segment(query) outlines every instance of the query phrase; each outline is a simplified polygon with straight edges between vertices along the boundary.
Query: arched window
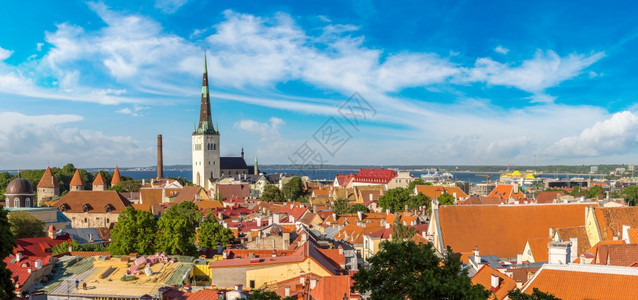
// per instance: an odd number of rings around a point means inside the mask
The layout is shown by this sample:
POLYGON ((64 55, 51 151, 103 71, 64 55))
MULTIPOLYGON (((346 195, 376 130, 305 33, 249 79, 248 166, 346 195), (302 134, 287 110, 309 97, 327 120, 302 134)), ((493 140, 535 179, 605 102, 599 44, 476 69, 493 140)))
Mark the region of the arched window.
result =
POLYGON ((25 207, 31 207, 31 199, 27 197, 25 200, 25 207))
POLYGON ((14 197, 14 207, 20 207, 20 200, 17 196, 15 199, 14 197))

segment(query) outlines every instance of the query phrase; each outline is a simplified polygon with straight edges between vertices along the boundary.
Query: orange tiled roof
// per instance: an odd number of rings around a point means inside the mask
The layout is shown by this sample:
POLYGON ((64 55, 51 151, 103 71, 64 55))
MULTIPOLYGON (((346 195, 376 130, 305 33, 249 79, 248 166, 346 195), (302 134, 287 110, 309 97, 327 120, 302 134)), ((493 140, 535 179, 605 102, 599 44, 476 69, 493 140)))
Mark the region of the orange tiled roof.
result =
POLYGON ((584 225, 585 207, 595 205, 588 202, 588 204, 558 204, 536 205, 484 206, 441 206, 438 210, 441 231, 444 245, 450 245, 455 252, 470 252, 478 245, 482 255, 496 255, 503 258, 514 258, 523 248, 526 241, 531 238, 539 238, 548 236, 549 228, 571 227, 584 225))
POLYGON ((54 203, 53 206, 56 207, 66 213, 83 213, 86 206, 88 213, 105 213, 108 204, 109 205, 110 213, 117 214, 123 211, 126 207, 131 205, 130 201, 116 191, 71 191, 54 203))
POLYGON ((518 193, 514 193, 514 187, 513 185, 501 184, 503 185, 499 185, 487 196, 490 197, 497 197, 501 199, 502 200, 507 201, 511 198, 517 200, 521 200, 525 198, 524 194, 520 192, 520 190, 519 189, 518 193))
POLYGON ((564 192, 560 191, 541 191, 536 197, 536 202, 539 203, 553 203, 553 201, 560 198, 560 196, 564 196, 565 194, 564 192))
POLYGON ((106 185, 103 177, 100 172, 98 172, 92 184, 95 185, 106 185))
POLYGON ((548 237, 545 238, 540 238, 528 239, 527 243, 529 244, 535 262, 548 262, 548 243, 552 240, 548 237))
POLYGON ((79 169, 76 169, 74 174, 70 183, 70 186, 83 186, 84 184, 83 180, 80 174, 79 169))
POLYGON ((339 276, 328 276, 320 278, 315 288, 310 291, 311 296, 315 299, 335 300, 339 300, 343 299, 344 295, 348 298, 350 297, 350 289, 351 283, 350 276, 346 275, 341 275, 339 276))
POLYGON ((516 281, 513 279, 495 269, 492 268, 485 264, 471 279, 473 285, 482 285, 486 289, 492 292, 496 299, 505 299, 510 291, 516 288, 516 281), (491 278, 493 274, 499 277, 499 283, 498 287, 494 288, 491 287, 491 278))
POLYGON ((185 201, 195 201, 196 196, 197 196, 202 189, 201 187, 197 186, 185 186, 174 199, 173 202, 177 203, 181 203, 185 201))
POLYGON ((120 182, 121 182, 121 178, 119 168, 120 167, 116 166, 111 180, 111 184, 112 186, 120 182))
POLYGON ((200 201, 194 202, 197 207, 201 210, 213 209, 217 208, 221 208, 224 206, 219 201, 209 200, 204 200, 200 201))
POLYGON ((568 265, 544 265, 529 282, 525 286, 522 291, 527 294, 531 294, 534 288, 538 288, 539 290, 553 295, 561 299, 635 299, 638 294, 638 269, 631 267, 599 266, 572 264, 568 265))
POLYGON ((628 230, 629 242, 633 244, 638 244, 638 228, 629 228, 628 230))
POLYGON ((603 240, 612 240, 614 236, 621 236, 622 232, 622 226, 627 225, 633 228, 638 228, 638 207, 621 207, 599 208, 595 208, 595 213, 603 236, 603 240))
POLYGON ((54 175, 53 175, 50 167, 47 167, 42 177, 37 186, 37 188, 59 188, 59 184, 57 180, 54 175))
POLYGON ((620 266, 630 266, 637 262, 638 262, 638 244, 617 244, 615 245, 599 245, 598 250, 597 256, 595 262, 598 264, 620 266))
POLYGON ((579 226, 575 227, 561 228, 556 229, 556 231, 561 240, 566 241, 570 241, 571 238, 577 238, 577 253, 579 256, 586 251, 591 248, 591 244, 588 237, 585 226, 579 226))
MULTIPOLYGON (((160 188, 142 188, 138 191, 140 191, 140 202, 147 205, 153 205, 158 204, 163 202, 162 195, 162 189, 160 188)), ((167 190, 166 193, 168 193, 167 190)))
POLYGON ((421 193, 428 197, 432 199, 440 197, 442 194, 446 193, 452 195, 456 194, 456 199, 462 198, 466 198, 469 196, 458 187, 449 187, 429 185, 416 185, 416 193, 421 193))

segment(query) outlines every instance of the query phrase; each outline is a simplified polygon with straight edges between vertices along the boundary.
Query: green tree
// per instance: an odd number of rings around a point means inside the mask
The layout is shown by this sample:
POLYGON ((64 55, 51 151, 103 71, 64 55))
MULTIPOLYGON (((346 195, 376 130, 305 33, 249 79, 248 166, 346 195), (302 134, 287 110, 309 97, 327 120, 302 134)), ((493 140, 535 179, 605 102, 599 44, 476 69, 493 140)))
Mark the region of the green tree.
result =
POLYGON ((0 206, 0 278, 0 300, 5 300, 14 299, 15 297, 14 291, 15 287, 11 280, 12 272, 7 268, 7 264, 3 260, 11 254, 13 253, 13 249, 16 245, 15 239, 10 229, 10 224, 7 216, 7 212, 4 208, 0 206))
POLYGON ((606 192, 601 186, 597 185, 596 185, 592 187, 587 191, 587 197, 590 198, 596 198, 600 195, 602 195, 604 196, 606 192))
MULTIPOLYGON (((267 291, 259 289, 253 292, 247 299, 248 300, 281 300, 283 299, 282 298, 272 291, 267 291)), ((288 296, 290 297, 286 297, 282 300, 294 300, 298 298, 294 297, 288 296)))
POLYGON ((624 188, 620 194, 620 196, 624 198, 628 205, 632 206, 636 206, 637 203, 638 205, 638 186, 630 186, 625 188, 624 188))
POLYGON ((197 255, 197 249, 195 246, 195 233, 198 226, 201 215, 193 202, 185 201, 166 210, 159 220, 158 225, 158 235, 156 240, 157 244, 156 251, 177 255, 189 255, 193 256, 197 255))
POLYGON ((368 213, 370 212, 368 208, 368 207, 358 203, 351 205, 346 208, 346 213, 356 213, 360 211, 364 213, 368 213))
POLYGON ((426 183, 422 178, 418 178, 409 183, 408 188, 410 190, 414 190, 415 186, 418 185, 426 185, 426 183))
POLYGON ((263 201, 274 202, 283 202, 285 198, 284 199, 284 194, 280 191, 278 187, 274 185, 266 185, 260 199, 263 201))
MULTIPOLYGON (((62 243, 57 245, 55 245, 52 249, 52 255, 56 255, 70 251, 69 250, 69 243, 66 241, 62 243)), ((79 251, 80 249, 78 242, 74 240, 72 240, 71 245, 73 250, 75 251, 79 251)))
POLYGON ((454 196, 447 193, 442 193, 438 198, 439 204, 442 205, 454 205, 455 203, 455 198, 454 196))
POLYGON ((400 218, 396 217, 393 225, 392 232, 392 241, 395 242, 401 242, 409 240, 417 233, 418 233, 418 230, 413 227, 404 225, 400 222, 400 218))
POLYGON ((109 245, 109 250, 112 254, 119 255, 126 255, 130 253, 150 254, 154 252, 154 242, 157 229, 157 223, 153 215, 149 212, 135 209, 129 206, 119 214, 117 223, 111 232, 111 242, 109 245))
POLYGON ((198 235, 198 244, 200 248, 205 248, 210 249, 214 248, 220 243, 224 249, 228 243, 229 244, 232 243, 235 239, 233 232, 229 229, 222 226, 214 217, 209 215, 210 216, 205 217, 203 222, 200 223, 199 231, 197 231, 198 235))
POLYGON ((22 238, 43 237, 47 235, 44 229, 44 222, 38 219, 25 211, 16 211, 9 213, 8 219, 11 225, 11 230, 15 238, 22 238))
POLYGON ((577 185, 572 188, 572 193, 571 191, 570 195, 575 197, 580 196, 581 196, 581 187, 577 185))
POLYGON ((283 186, 283 191, 285 198, 289 200, 294 201, 301 197, 302 196, 304 192, 303 187, 303 182, 301 178, 297 176, 295 176, 283 186))
POLYGON ((338 199, 334 201, 333 202, 331 207, 333 212, 337 214, 341 214, 346 213, 349 204, 347 199, 338 199))
POLYGON ((508 293, 508 297, 512 300, 559 300, 561 299, 550 294, 542 292, 537 288, 533 288, 533 290, 532 294, 527 295, 529 294, 522 293, 518 288, 514 290, 513 290, 508 293))
POLYGON ((428 299, 487 299, 491 293, 480 285, 473 285, 467 274, 467 270, 462 269, 462 264, 459 258, 452 252, 451 248, 447 248, 446 254, 442 260, 435 255, 435 251, 429 243, 416 245, 413 241, 401 242, 394 242, 384 241, 381 245, 380 251, 369 259, 370 268, 362 269, 352 276, 354 283, 352 290, 362 293, 370 292, 371 299, 428 299))
POLYGON ((379 203, 382 208, 385 209, 391 208, 395 212, 405 211, 405 205, 408 205, 408 208, 413 209, 417 208, 421 206, 425 206, 429 200, 428 197, 420 193, 416 195, 411 195, 411 190, 404 188, 397 187, 399 188, 389 189, 383 196, 379 197, 379 203))

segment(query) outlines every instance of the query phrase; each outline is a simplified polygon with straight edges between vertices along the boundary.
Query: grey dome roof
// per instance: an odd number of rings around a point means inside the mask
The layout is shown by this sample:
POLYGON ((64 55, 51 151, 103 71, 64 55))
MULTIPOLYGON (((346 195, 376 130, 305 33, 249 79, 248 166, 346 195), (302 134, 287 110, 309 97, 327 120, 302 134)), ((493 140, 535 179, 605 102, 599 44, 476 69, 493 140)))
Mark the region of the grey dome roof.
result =
POLYGON ((33 195, 34 193, 32 185, 30 184, 28 180, 24 179, 25 178, 18 177, 10 182, 7 186, 5 194, 13 195, 16 194, 28 194, 33 195))

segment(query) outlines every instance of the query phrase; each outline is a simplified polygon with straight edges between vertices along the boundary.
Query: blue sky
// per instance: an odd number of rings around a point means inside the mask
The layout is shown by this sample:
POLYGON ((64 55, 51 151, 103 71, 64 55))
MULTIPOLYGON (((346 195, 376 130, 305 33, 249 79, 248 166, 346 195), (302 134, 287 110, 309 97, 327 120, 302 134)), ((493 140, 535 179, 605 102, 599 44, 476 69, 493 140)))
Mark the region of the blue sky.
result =
POLYGON ((628 2, 602 3, 598 1, 518 3, 509 1, 486 3, 470 1, 452 3, 387 1, 220 1, 178 0, 89 2, 73 1, 3 1, 0 9, 0 169, 41 168, 73 162, 78 167, 154 166, 156 134, 164 134, 165 164, 190 164, 190 135, 198 116, 203 54, 207 50, 213 118, 220 127, 222 155, 239 155, 242 145, 250 162, 256 154, 262 164, 299 162, 335 164, 506 165, 549 164, 637 163, 638 119, 636 108, 638 76, 638 6, 628 2), (355 107, 356 122, 346 113, 353 103, 366 104, 355 107), (364 101, 347 101, 356 91, 364 101), (359 107, 368 108, 366 116, 356 113, 359 107), (325 129, 340 129, 326 138, 325 129))

